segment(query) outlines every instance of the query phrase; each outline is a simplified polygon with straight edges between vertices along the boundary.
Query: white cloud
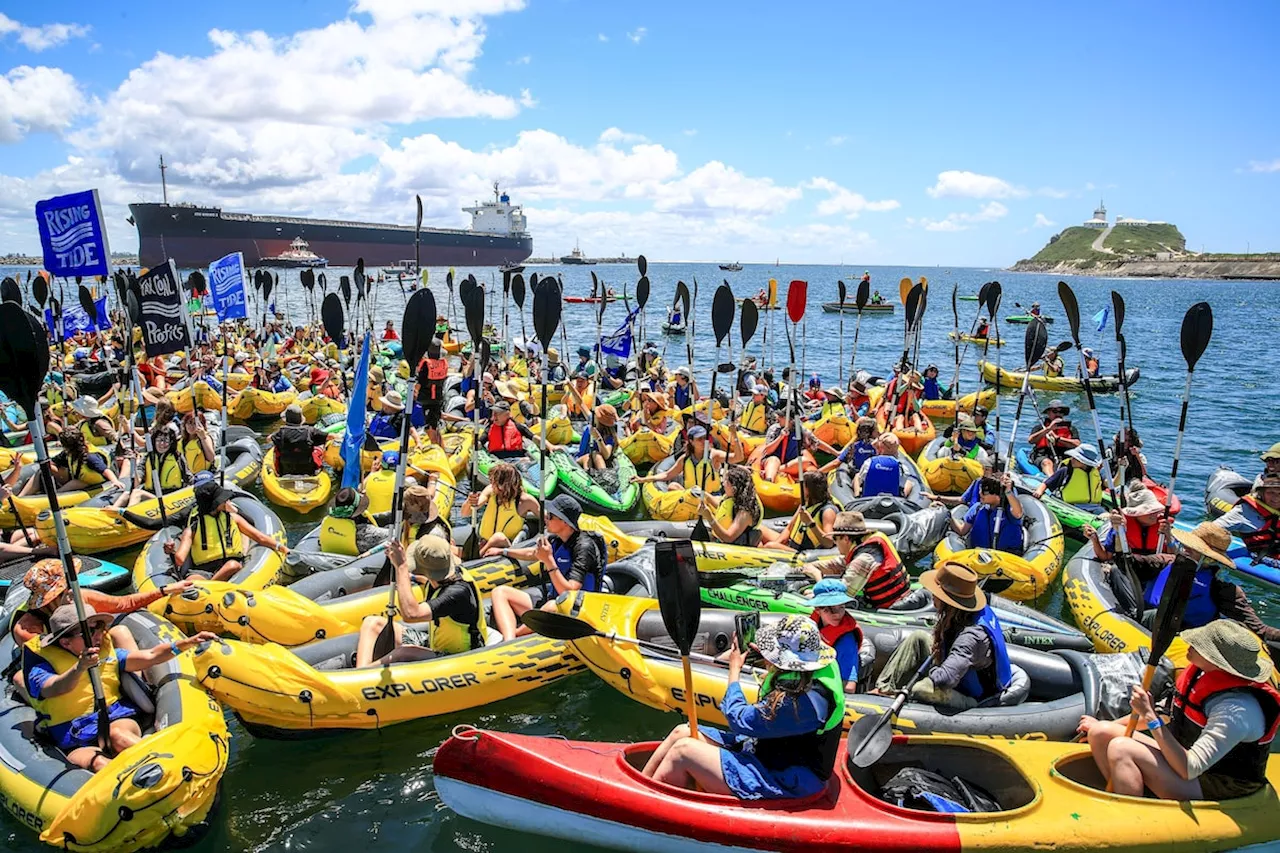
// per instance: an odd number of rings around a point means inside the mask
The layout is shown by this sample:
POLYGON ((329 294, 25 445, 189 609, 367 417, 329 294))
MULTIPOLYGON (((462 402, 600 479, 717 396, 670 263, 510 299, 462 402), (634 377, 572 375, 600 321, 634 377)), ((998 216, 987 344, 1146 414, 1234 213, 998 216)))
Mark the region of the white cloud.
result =
POLYGON ((942 232, 954 232, 967 230, 975 224, 992 221, 1002 218, 1008 214, 1008 208, 999 202, 993 201, 983 205, 976 213, 956 212, 948 214, 944 219, 938 220, 927 218, 910 218, 906 220, 908 225, 914 227, 920 227, 927 231, 942 232))
POLYGON ((39 52, 62 44, 72 39, 87 36, 90 27, 78 24, 55 23, 39 26, 26 26, 0 12, 0 38, 15 34, 22 45, 34 52, 39 52))
POLYGON ((647 27, 641 26, 627 33, 627 38, 638 45, 647 35, 647 27))
POLYGON ((597 37, 598 41, 603 43, 609 41, 609 37, 603 33, 598 33, 597 37))
POLYGON ((1042 213, 1036 213, 1032 228, 1053 227, 1058 223, 1051 220, 1042 213))
POLYGON ((74 78, 63 70, 49 67, 32 67, 23 65, 15 68, 0 77, 0 143, 16 142, 31 132, 64 132, 86 107, 86 100, 74 78))
POLYGON ((538 103, 537 99, 533 97, 530 88, 522 88, 520 92, 520 105, 530 109, 536 107, 538 103))
POLYGON ((1280 172, 1280 158, 1270 161, 1251 161, 1249 165, 1249 171, 1256 173, 1273 173, 1280 172))
POLYGON ((832 135, 827 140, 827 144, 831 146, 836 147, 843 145, 848 139, 848 137, 844 135, 832 135))
POLYGON ((531 63, 532 59, 531 55, 526 54, 516 58, 509 63, 513 65, 528 65, 531 63))
POLYGON ((939 173, 936 184, 926 190, 927 194, 935 198, 955 197, 985 199, 1021 198, 1027 196, 1028 192, 1025 188, 1017 187, 997 177, 978 174, 968 171, 949 170, 939 173))
POLYGON ((862 211, 886 211, 901 207, 897 200, 890 199, 877 201, 869 201, 861 194, 851 191, 824 177, 816 177, 806 184, 804 188, 827 192, 829 197, 819 203, 816 210, 819 215, 824 216, 843 215, 849 218, 856 218, 862 211))
POLYGON ((688 216, 707 217, 723 211, 740 215, 763 216, 782 212, 789 203, 801 197, 801 188, 777 186, 772 179, 750 177, 718 161, 711 161, 677 180, 657 184, 654 188, 654 209, 688 216))
POLYGON ((695 136, 699 133, 697 129, 686 129, 682 131, 683 135, 690 137, 695 136))
POLYGON ((635 133, 626 132, 616 127, 610 127, 601 133, 598 140, 602 143, 643 143, 649 141, 644 135, 635 133))

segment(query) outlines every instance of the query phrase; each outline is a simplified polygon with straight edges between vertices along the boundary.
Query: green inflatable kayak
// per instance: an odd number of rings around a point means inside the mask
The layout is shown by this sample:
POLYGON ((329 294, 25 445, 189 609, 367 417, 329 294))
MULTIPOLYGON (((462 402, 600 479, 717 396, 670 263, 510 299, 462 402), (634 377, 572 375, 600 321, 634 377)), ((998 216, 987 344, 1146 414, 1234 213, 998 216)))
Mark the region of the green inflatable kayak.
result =
MULTIPOLYGON (((1024 325, 1029 324, 1034 318, 1030 315, 1013 315, 1005 318, 1005 323, 1024 325)), ((1050 325, 1054 323, 1053 317, 1041 316, 1040 318, 1046 325, 1050 325)))
POLYGON ((617 466, 603 473, 607 482, 616 483, 611 489, 581 467, 573 455, 566 451, 557 451, 550 455, 558 476, 558 487, 569 492, 585 504, 584 509, 589 512, 596 511, 612 514, 627 514, 636 506, 640 493, 640 487, 632 481, 636 475, 635 466, 625 454, 619 451, 613 456, 617 466))
MULTIPOLYGON (((538 443, 526 439, 524 444, 525 456, 512 459, 501 460, 483 448, 478 449, 476 455, 477 480, 482 486, 488 484, 488 474, 491 467, 501 461, 505 461, 514 465, 521 475, 525 491, 536 498, 539 494, 539 464, 542 456, 538 443)), ((549 497, 556 491, 559 479, 556 466, 549 460, 541 475, 546 477, 542 493, 549 497)))

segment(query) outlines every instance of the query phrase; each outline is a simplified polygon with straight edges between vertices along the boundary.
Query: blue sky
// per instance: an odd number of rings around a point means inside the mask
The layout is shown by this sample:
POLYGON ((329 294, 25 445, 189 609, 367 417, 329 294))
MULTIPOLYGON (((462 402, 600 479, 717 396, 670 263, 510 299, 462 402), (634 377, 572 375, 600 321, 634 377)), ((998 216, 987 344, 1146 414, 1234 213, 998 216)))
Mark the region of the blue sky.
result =
POLYGON ((436 225, 461 226, 460 208, 500 179, 526 207, 538 254, 563 253, 578 239, 589 254, 646 253, 655 258, 1002 266, 1033 253, 1059 228, 1087 218, 1100 196, 1114 214, 1176 222, 1197 251, 1280 250, 1280 63, 1272 46, 1280 9, 1274 3, 1053 6, 1049 4, 630 3, 559 0, 375 0, 249 3, 6 2, 0 22, 0 252, 37 247, 30 209, 39 197, 96 185, 110 205, 112 246, 131 249, 137 239, 122 222, 125 204, 159 197, 155 159, 166 154, 172 197, 251 211, 409 221, 413 192, 421 192, 436 225))

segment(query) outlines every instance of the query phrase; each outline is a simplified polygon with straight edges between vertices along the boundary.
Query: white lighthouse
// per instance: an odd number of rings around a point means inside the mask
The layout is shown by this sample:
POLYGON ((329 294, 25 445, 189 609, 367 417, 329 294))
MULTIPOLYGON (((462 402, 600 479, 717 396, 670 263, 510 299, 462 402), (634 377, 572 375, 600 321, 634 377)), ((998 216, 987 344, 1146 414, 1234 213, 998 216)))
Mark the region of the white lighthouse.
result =
POLYGON ((1087 228, 1104 229, 1108 228, 1107 216, 1107 212, 1104 204, 1101 199, 1099 205, 1095 210, 1091 219, 1084 222, 1083 226, 1087 228))

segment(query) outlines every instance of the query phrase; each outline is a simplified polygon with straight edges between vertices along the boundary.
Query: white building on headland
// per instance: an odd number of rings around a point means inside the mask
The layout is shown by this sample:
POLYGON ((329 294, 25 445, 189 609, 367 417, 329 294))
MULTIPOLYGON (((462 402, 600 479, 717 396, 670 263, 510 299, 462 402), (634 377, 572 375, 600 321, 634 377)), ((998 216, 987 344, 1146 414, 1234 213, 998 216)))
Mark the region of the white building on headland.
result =
POLYGON ((1084 222, 1083 227, 1102 230, 1108 227, 1106 207, 1100 199, 1100 203, 1093 213, 1093 218, 1084 222))
POLYGON ((1130 218, 1117 216, 1115 223, 1117 225, 1124 225, 1144 227, 1154 225, 1164 225, 1169 223, 1158 221, 1130 218))

